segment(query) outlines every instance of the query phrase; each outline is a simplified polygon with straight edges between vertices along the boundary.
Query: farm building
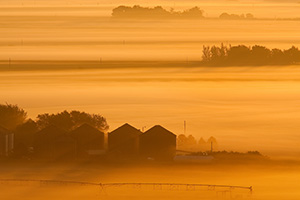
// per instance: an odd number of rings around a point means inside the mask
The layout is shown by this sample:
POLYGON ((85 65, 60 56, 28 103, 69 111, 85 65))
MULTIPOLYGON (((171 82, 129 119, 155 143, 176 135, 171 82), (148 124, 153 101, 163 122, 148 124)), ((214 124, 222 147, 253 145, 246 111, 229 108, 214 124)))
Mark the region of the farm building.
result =
POLYGON ((0 126, 0 157, 4 157, 8 156, 12 153, 14 146, 13 148, 14 140, 14 134, 12 133, 8 130, 3 127, 0 126))
POLYGON ((82 157, 95 156, 104 154, 104 140, 105 134, 97 129, 87 124, 84 124, 70 132, 70 136, 74 138, 76 142, 76 156, 78 157, 82 157))
POLYGON ((156 125, 144 133, 140 136, 140 155, 143 157, 147 158, 151 158, 155 160, 172 160, 176 153, 176 135, 163 127, 159 125, 156 125))
POLYGON ((33 152, 32 151, 32 150, 34 138, 35 133, 38 131, 37 123, 30 119, 28 121, 21 125, 17 126, 14 132, 14 155, 18 157, 26 156, 27 155, 33 152))
POLYGON ((39 131, 35 134, 34 141, 34 150, 35 154, 38 158, 53 159, 59 159, 74 158, 76 154, 76 142, 74 138, 70 137, 67 133, 67 132, 52 125, 49 126, 39 131))
POLYGON ((134 157, 138 155, 139 151, 139 138, 142 133, 142 132, 127 123, 109 133, 108 134, 108 152, 112 155, 114 155, 120 158, 125 157, 134 157))

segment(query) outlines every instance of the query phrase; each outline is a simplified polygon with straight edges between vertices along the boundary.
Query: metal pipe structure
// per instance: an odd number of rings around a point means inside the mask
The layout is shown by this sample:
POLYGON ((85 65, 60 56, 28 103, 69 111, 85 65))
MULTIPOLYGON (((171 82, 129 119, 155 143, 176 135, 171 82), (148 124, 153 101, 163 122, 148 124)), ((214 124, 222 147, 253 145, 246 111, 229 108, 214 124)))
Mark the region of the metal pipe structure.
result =
POLYGON ((166 186, 169 187, 173 188, 180 187, 186 187, 186 189, 191 188, 202 187, 206 187, 211 190, 217 188, 230 189, 228 190, 237 189, 242 189, 249 190, 250 194, 252 194, 253 190, 252 186, 246 187, 248 186, 226 185, 202 184, 186 183, 133 183, 129 182, 123 183, 101 183, 89 182, 75 181, 55 180, 46 180, 26 179, 0 179, 0 184, 12 182, 30 182, 44 184, 72 185, 72 184, 85 186, 84 185, 96 186, 100 186, 102 188, 116 186, 120 187, 121 186, 135 186, 133 187, 139 186, 137 187, 146 186, 153 186, 153 188, 166 186))

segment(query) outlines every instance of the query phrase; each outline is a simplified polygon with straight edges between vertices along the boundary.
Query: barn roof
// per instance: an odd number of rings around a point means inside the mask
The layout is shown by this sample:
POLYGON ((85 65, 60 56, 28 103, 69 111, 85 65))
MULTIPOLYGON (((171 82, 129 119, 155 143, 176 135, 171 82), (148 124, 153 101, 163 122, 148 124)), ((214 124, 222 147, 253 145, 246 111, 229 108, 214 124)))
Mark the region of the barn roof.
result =
MULTIPOLYGON (((38 137, 47 135, 47 139, 54 139, 60 136, 67 135, 67 132, 53 125, 50 125, 41 130, 36 133, 37 138, 38 137)), ((46 139, 45 137, 44 139, 46 139)))
POLYGON ((143 135, 152 134, 157 134, 155 133, 163 134, 167 134, 172 135, 176 137, 176 135, 170 131, 163 127, 159 125, 156 125, 154 126, 148 130, 144 133, 143 134, 143 135))
POLYGON ((84 133, 102 134, 104 134, 103 132, 92 126, 86 123, 83 124, 69 133, 72 135, 78 135, 84 133))
POLYGON ((138 135, 142 134, 142 132, 134 127, 132 126, 127 123, 125 123, 125 124, 121 126, 113 131, 109 133, 109 135, 113 135, 121 133, 132 133, 138 135))

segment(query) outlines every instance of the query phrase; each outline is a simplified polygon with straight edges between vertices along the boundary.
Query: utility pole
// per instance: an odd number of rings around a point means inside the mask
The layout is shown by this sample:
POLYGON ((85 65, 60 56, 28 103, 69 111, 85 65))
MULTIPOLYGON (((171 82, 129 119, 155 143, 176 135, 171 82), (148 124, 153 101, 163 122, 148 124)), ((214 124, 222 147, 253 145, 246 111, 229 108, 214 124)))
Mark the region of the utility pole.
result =
POLYGON ((184 121, 184 135, 186 135, 186 121, 184 121))

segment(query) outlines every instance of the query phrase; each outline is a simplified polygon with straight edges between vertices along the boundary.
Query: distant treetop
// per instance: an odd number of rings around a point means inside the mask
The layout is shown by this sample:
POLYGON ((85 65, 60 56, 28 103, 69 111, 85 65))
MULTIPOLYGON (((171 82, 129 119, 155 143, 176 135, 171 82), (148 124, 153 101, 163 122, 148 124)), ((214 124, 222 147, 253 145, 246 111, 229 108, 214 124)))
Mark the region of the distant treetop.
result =
POLYGON ((133 18, 140 19, 199 19, 204 18, 203 13, 204 13, 200 8, 196 7, 180 12, 179 11, 177 12, 172 9, 169 11, 165 9, 160 6, 157 6, 153 8, 146 7, 142 7, 138 5, 136 5, 132 7, 128 6, 120 6, 116 8, 113 9, 112 15, 114 18, 127 19, 135 19, 133 18))

